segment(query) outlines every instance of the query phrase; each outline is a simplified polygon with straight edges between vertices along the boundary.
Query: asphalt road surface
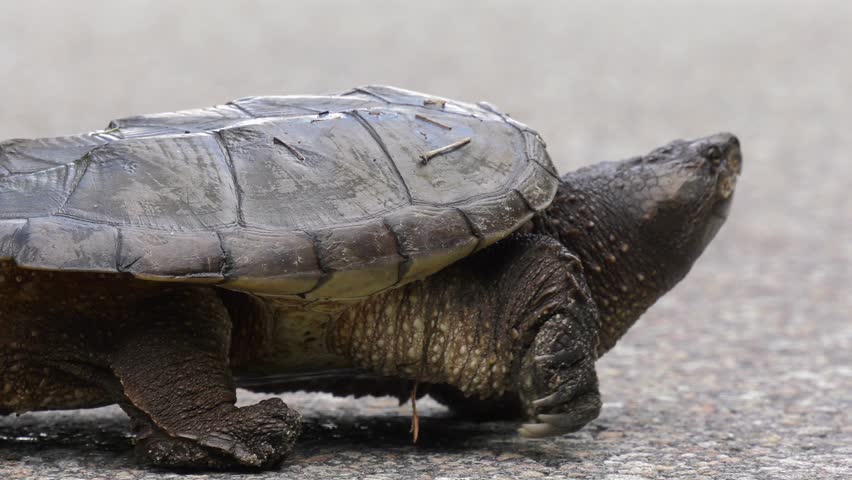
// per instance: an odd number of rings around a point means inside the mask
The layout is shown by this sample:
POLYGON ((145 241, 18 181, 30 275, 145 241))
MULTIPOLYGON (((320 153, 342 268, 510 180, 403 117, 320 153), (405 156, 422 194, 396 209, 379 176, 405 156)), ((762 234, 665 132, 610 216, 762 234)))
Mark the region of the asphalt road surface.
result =
MULTIPOLYGON (((601 417, 579 433, 542 441, 520 441, 510 423, 476 424, 449 417, 445 409, 428 400, 420 401, 421 441, 414 447, 408 438, 409 409, 388 398, 349 399, 299 393, 283 397, 306 416, 307 428, 291 460, 277 471, 248 476, 213 473, 185 478, 575 478, 629 480, 658 478, 775 479, 836 479, 852 477, 852 98, 852 28, 850 2, 546 2, 530 2, 140 2, 20 2, 4 4, 0 18, 0 138, 62 134, 103 127, 111 117, 208 105, 252 94, 323 93, 369 83, 385 83, 467 100, 488 100, 542 132, 561 170, 642 153, 671 139, 728 130, 739 134, 746 159, 730 220, 687 278, 659 302, 598 366, 605 404, 601 417)), ((0 479, 177 479, 176 474, 141 469, 134 465, 125 417, 114 407, 90 411, 30 414, 0 419, 0 479)), ((241 391, 241 402, 252 403, 260 397, 241 391)))

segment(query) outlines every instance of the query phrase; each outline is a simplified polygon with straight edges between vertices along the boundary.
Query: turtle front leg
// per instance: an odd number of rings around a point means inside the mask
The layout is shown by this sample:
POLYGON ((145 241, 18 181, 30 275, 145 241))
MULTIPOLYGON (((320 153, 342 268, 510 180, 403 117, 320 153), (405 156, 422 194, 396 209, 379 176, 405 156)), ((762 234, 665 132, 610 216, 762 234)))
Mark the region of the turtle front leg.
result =
POLYGON ((544 297, 538 299, 534 289, 528 301, 527 337, 516 352, 523 351, 519 364, 515 366, 514 383, 529 423, 523 424, 519 431, 522 436, 532 438, 559 435, 576 431, 599 416, 601 400, 595 366, 597 340, 600 326, 596 307, 584 277, 581 261, 556 241, 546 237, 535 237, 533 255, 538 261, 526 259, 539 267, 539 271, 531 274, 531 281, 526 282, 528 287, 537 287, 544 292, 544 297), (542 305, 554 304, 551 308, 542 309, 542 305), (526 340, 534 334, 531 344, 526 340))
POLYGON ((424 280, 377 296, 341 315, 331 333, 331 346, 339 353, 350 357, 357 365, 375 370, 384 375, 394 375, 432 384, 432 391, 458 412, 476 411, 490 417, 508 417, 520 413, 530 420, 519 432, 528 438, 553 435, 575 431, 598 416, 601 404, 595 367, 595 349, 599 328, 597 311, 585 282, 580 261, 554 238, 534 235, 515 235, 424 280))
POLYGON ((176 288, 167 293, 149 298, 134 307, 129 319, 111 333, 117 342, 105 357, 118 382, 117 402, 130 415, 137 438, 136 454, 145 463, 172 468, 221 468, 244 467, 265 468, 278 464, 291 449, 301 430, 300 415, 286 406, 280 399, 271 399, 237 409, 234 383, 228 365, 228 349, 230 338, 230 323, 224 306, 212 290, 196 288, 176 288))

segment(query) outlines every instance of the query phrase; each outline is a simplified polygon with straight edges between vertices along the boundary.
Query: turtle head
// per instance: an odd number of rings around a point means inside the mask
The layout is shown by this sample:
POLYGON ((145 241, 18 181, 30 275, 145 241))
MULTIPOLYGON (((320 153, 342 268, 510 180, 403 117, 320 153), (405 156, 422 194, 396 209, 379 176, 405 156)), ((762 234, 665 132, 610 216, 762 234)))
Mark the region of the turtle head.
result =
POLYGON ((584 168, 566 175, 554 202, 539 219, 543 228, 556 235, 566 247, 581 256, 589 286, 600 311, 602 328, 599 353, 607 351, 651 304, 683 278, 717 232, 726 218, 742 163, 739 142, 733 134, 721 133, 694 140, 676 140, 642 156, 618 162, 606 162, 584 168))

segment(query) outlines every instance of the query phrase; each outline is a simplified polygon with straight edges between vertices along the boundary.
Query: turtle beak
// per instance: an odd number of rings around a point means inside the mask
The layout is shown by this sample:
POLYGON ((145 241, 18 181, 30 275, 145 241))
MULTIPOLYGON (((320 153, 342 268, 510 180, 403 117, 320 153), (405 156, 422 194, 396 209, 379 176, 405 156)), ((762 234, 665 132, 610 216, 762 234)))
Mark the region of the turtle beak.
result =
POLYGON ((742 155, 739 142, 737 138, 730 134, 719 134, 728 137, 726 142, 728 147, 725 157, 719 167, 720 169, 718 187, 718 193, 724 203, 730 204, 724 200, 729 200, 734 191, 738 177, 741 172, 742 166, 742 155))
POLYGON ((718 176, 715 202, 712 206, 701 240, 703 246, 707 246, 718 232, 728 216, 732 202, 738 177, 742 170, 742 155, 739 141, 736 136, 726 133, 720 133, 712 137, 714 142, 725 146, 725 155, 718 167, 718 176))

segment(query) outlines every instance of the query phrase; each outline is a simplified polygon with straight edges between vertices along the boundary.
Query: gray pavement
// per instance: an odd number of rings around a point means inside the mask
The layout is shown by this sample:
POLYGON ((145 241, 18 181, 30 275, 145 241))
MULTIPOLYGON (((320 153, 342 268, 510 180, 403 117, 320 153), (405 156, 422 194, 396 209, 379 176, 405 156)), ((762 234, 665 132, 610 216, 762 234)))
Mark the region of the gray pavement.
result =
MULTIPOLYGON (((112 117, 214 104, 245 95, 326 92, 367 83, 386 83, 467 100, 486 99, 541 131, 561 169, 642 153, 670 139, 730 130, 741 137, 746 161, 731 219, 685 281, 656 305, 599 365, 605 405, 601 417, 579 433, 545 441, 521 441, 509 423, 475 424, 452 418, 435 402, 421 401, 421 442, 412 447, 408 435, 409 409, 387 398, 345 399, 298 393, 283 397, 307 416, 307 429, 292 459, 278 471, 249 476, 222 474, 190 475, 186 478, 581 478, 619 480, 662 478, 775 479, 836 479, 852 477, 852 103, 851 8, 849 2, 680 2, 652 2, 468 2, 94 2, 4 2, 0 19, 0 137, 43 136, 100 128, 112 117)), ((147 471, 134 466, 126 420, 115 407, 91 411, 31 414, 0 419, 0 479, 177 479, 177 474, 147 471)), ((251 403, 260 396, 241 392, 241 401, 251 403)))

